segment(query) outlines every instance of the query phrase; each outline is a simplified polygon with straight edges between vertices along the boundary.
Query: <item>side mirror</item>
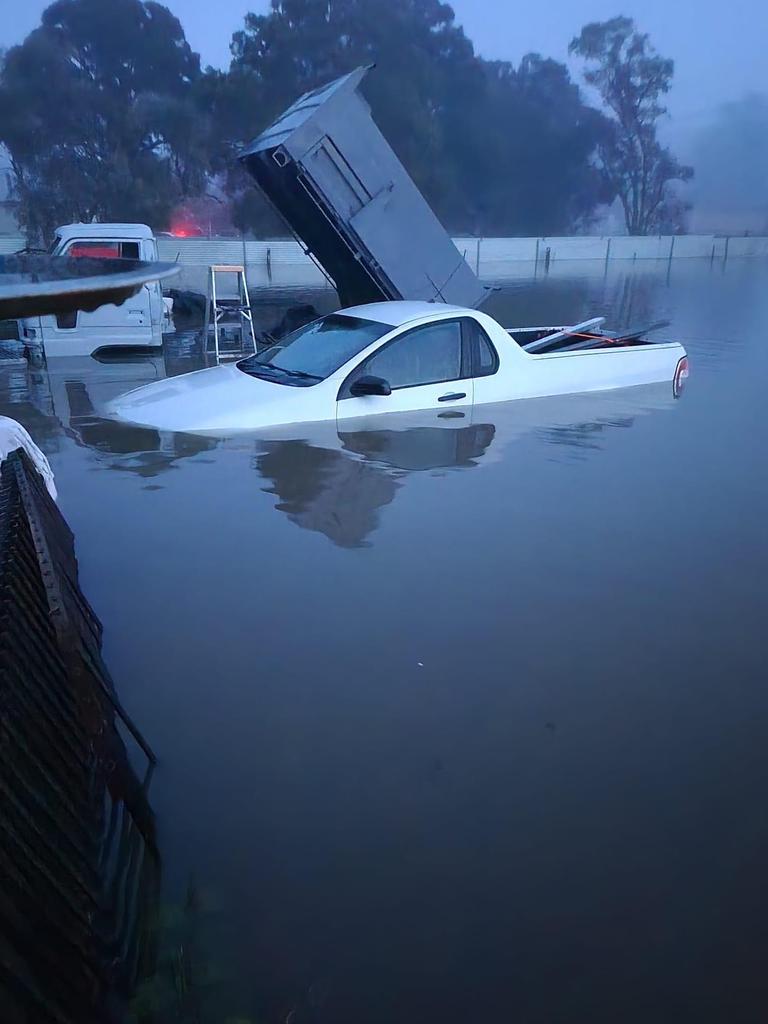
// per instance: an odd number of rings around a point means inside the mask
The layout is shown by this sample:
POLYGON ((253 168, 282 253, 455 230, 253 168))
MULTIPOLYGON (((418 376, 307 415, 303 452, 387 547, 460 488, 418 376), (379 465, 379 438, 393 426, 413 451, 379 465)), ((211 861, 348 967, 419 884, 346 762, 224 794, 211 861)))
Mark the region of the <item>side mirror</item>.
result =
POLYGON ((389 396, 391 393, 391 388, 388 382, 384 379, 380 377, 371 375, 363 375, 353 382, 350 388, 350 394, 355 397, 372 396, 389 396))

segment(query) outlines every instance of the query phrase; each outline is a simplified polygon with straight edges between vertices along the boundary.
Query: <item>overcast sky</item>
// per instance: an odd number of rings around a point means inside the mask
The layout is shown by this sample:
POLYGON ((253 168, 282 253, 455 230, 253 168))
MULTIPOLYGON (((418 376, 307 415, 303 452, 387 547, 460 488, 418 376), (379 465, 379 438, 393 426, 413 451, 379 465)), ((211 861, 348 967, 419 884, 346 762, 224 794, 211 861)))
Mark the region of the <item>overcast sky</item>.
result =
MULTIPOLYGON (((518 60, 525 52, 534 51, 566 61, 568 42, 587 21, 604 20, 619 13, 632 16, 664 55, 676 59, 676 78, 669 105, 680 135, 689 135, 701 124, 716 105, 754 90, 768 93, 768 61, 765 54, 768 37, 768 0, 543 0, 520 2, 513 0, 454 0, 455 14, 482 56, 518 60)), ((203 62, 225 67, 229 59, 228 47, 232 32, 241 25, 245 10, 264 11, 269 7, 265 0, 216 0, 212 4, 199 0, 165 0, 181 21, 191 44, 202 56, 203 62)), ((3 0, 0 22, 0 45, 8 46, 20 41, 38 22, 47 0, 27 0, 22 4, 3 0)))

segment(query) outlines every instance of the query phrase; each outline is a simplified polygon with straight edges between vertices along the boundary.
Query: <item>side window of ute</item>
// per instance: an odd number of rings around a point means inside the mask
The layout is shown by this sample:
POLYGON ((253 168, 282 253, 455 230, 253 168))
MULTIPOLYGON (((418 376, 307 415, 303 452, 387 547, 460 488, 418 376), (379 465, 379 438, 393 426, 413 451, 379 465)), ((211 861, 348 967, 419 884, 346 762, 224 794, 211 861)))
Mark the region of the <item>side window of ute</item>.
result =
MULTIPOLYGON (((353 375, 346 384, 362 374, 381 377, 387 381, 392 389, 411 387, 462 379, 462 332, 460 321, 441 321, 413 329, 389 344, 369 358, 353 375)), ((349 392, 345 384, 343 397, 349 392)))
POLYGON ((473 354, 473 377, 492 376, 497 372, 499 364, 498 355, 485 331, 475 319, 467 320, 468 333, 471 339, 473 354))

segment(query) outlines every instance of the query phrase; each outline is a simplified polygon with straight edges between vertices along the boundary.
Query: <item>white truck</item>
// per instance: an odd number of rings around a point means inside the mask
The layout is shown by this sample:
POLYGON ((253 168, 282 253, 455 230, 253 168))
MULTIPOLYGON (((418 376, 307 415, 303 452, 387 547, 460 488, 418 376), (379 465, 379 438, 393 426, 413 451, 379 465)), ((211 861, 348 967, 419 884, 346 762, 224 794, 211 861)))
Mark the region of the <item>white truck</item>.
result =
POLYGON ((472 411, 473 407, 519 399, 593 392, 665 382, 678 394, 689 371, 685 349, 677 342, 649 342, 640 330, 617 334, 600 330, 601 318, 573 326, 507 329, 482 311, 438 303, 391 301, 350 308, 322 317, 233 365, 222 365, 147 384, 110 402, 107 412, 124 420, 171 431, 223 434, 332 420, 338 423, 383 414, 433 410, 438 419, 472 411))
MULTIPOLYGON (((43 352, 45 357, 94 355, 105 349, 161 348, 163 333, 171 329, 169 300, 164 299, 160 282, 155 281, 144 285, 136 294, 121 305, 105 305, 91 312, 80 311, 33 317, 19 321, 19 336, 29 349, 43 352)), ((120 259, 156 262, 158 258, 157 243, 151 229, 144 224, 113 223, 68 224, 58 228, 50 251, 51 255, 77 258, 120 259)))

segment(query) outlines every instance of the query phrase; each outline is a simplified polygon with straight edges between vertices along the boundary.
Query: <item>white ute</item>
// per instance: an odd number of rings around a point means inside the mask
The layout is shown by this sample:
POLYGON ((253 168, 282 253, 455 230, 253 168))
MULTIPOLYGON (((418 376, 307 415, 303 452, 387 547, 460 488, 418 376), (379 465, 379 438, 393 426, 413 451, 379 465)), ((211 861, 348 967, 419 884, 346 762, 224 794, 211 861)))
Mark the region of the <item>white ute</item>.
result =
MULTIPOLYGON (((42 349, 46 357, 92 355, 106 348, 158 348, 162 346, 162 333, 171 329, 170 312, 159 282, 155 281, 142 286, 138 293, 121 305, 107 304, 91 312, 82 311, 34 317, 19 321, 19 336, 29 347, 42 349)), ((50 252, 52 256, 86 257, 102 259, 126 259, 156 262, 158 258, 157 243, 148 225, 123 223, 67 224, 58 228, 50 252)))
POLYGON ((391 301, 348 308, 323 317, 237 363, 209 368, 145 385, 110 402, 108 414, 163 430, 224 434, 240 431, 257 431, 285 425, 434 409, 438 416, 450 416, 452 410, 511 400, 597 391, 662 382, 679 389, 689 369, 684 348, 676 343, 651 343, 636 335, 615 336, 594 329, 595 321, 569 328, 529 328, 506 330, 487 314, 476 310, 427 302, 391 301), (529 348, 552 348, 546 351, 525 351, 529 348))

